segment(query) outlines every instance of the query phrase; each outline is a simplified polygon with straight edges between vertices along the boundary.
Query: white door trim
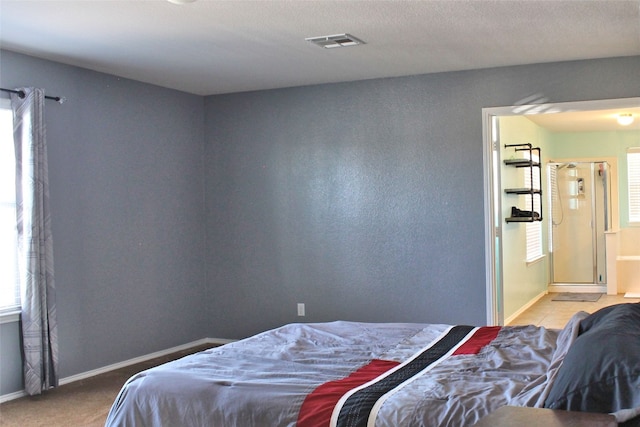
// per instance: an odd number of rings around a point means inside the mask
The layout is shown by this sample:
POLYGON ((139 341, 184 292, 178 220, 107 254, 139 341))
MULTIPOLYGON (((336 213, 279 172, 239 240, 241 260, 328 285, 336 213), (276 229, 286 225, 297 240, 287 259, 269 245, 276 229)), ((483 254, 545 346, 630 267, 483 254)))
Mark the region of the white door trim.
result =
POLYGON ((550 114, 564 112, 572 112, 630 108, 638 107, 640 103, 640 97, 628 98, 538 104, 530 105, 520 105, 482 108, 483 138, 484 211, 485 219, 486 315, 487 325, 502 325, 504 321, 502 294, 502 255, 500 251, 503 219, 496 217, 500 209, 500 197, 501 187, 497 166, 500 162, 498 146, 499 142, 494 143, 493 121, 495 117, 531 114, 550 114))

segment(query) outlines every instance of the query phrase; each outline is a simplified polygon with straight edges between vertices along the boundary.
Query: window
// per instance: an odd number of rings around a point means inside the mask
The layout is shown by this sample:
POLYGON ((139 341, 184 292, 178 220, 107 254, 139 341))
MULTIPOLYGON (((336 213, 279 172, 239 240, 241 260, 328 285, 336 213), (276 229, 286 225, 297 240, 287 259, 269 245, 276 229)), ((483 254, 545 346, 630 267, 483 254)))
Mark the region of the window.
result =
POLYGON ((18 268, 17 259, 17 243, 15 185, 15 159, 13 137, 13 116, 10 105, 10 101, 6 99, 0 99, 0 313, 14 311, 20 309, 20 292, 17 272, 18 268))
POLYGON ((640 147, 636 147, 634 148, 629 148, 627 152, 628 187, 629 223, 640 223, 640 147))
MULTIPOLYGON (((535 221, 530 223, 526 223, 526 262, 532 262, 543 256, 542 247, 542 221, 535 221)), ((533 168, 522 168, 524 175, 524 184, 525 188, 532 188, 536 190, 540 190, 540 168, 535 167, 533 168)), ((525 195, 527 210, 531 207, 533 197, 533 211, 541 214, 541 198, 537 195, 525 195)), ((531 160, 536 163, 540 163, 540 157, 535 153, 531 153, 531 160)), ((529 159, 529 152, 525 151, 525 158, 529 159)))

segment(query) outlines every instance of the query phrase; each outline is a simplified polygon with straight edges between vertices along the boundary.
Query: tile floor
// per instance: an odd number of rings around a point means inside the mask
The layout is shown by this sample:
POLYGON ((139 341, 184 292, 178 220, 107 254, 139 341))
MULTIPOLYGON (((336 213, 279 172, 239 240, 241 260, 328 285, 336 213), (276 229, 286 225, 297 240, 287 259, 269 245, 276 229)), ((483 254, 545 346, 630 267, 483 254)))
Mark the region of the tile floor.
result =
POLYGON ((590 313, 594 312, 601 308, 611 305, 621 303, 635 303, 640 302, 640 298, 624 298, 624 294, 612 295, 603 294, 597 302, 551 301, 556 294, 550 293, 544 296, 528 309, 508 324, 511 325, 519 325, 532 324, 549 328, 554 328, 559 329, 564 327, 573 314, 581 310, 590 313))

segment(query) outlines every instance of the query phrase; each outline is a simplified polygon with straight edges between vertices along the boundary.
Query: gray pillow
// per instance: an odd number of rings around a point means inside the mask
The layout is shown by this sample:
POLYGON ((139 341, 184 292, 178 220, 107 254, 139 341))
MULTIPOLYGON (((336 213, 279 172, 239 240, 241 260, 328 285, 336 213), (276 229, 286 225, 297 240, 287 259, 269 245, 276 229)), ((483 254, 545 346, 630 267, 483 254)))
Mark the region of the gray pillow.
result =
POLYGON ((579 411, 607 413, 640 406, 640 303, 636 304, 621 304, 604 308, 594 313, 581 321, 579 335, 568 351, 544 405, 546 408, 579 411))

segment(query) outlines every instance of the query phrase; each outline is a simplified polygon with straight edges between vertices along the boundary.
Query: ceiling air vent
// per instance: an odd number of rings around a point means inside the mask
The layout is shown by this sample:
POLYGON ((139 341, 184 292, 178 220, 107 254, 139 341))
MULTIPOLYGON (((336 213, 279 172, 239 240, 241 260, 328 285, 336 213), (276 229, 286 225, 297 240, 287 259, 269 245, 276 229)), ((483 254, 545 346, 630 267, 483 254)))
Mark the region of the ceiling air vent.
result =
POLYGON ((335 35, 325 36, 306 38, 305 40, 313 43, 323 48, 329 49, 334 48, 359 45, 364 43, 363 41, 349 34, 339 34, 335 35))

